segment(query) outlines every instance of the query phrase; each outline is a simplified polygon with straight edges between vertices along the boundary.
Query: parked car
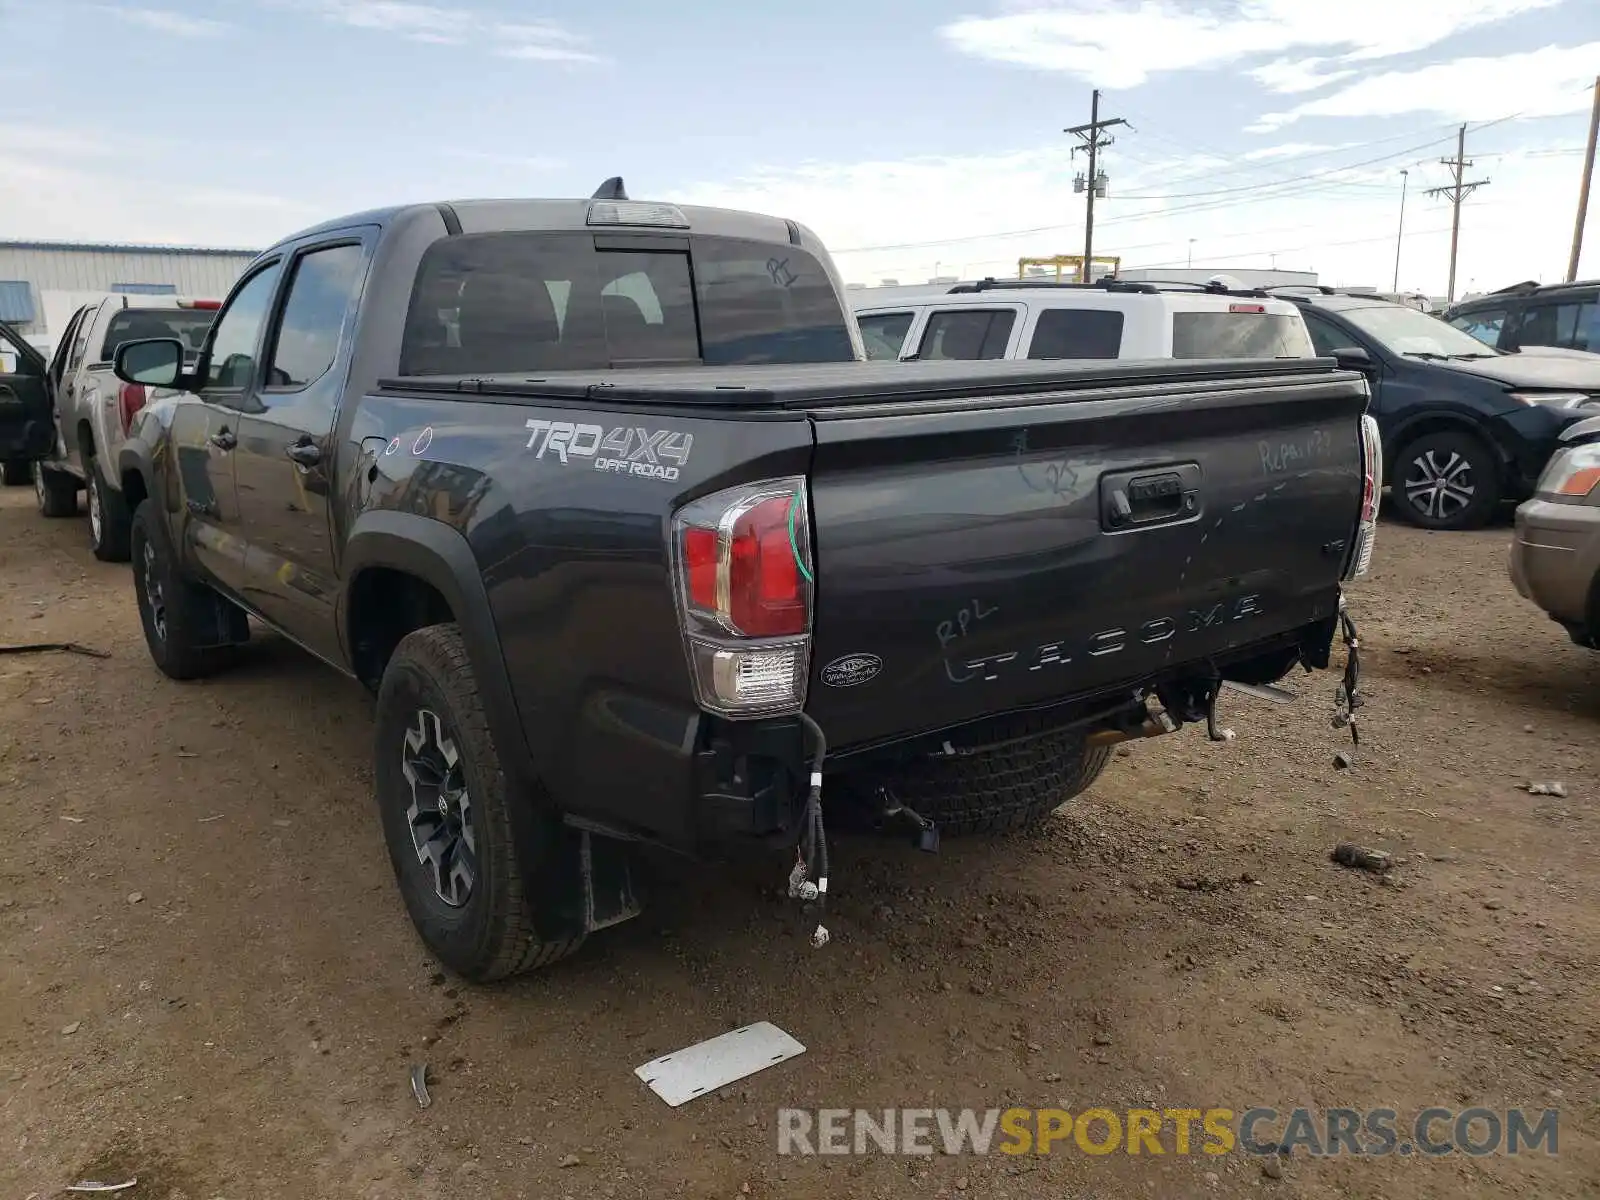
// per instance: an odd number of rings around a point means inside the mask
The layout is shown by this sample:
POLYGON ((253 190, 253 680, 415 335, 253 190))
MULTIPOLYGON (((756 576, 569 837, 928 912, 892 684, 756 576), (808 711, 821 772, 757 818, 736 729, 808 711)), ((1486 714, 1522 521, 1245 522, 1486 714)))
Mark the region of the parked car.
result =
POLYGON ((71 317, 49 366, 48 381, 54 404, 54 445, 34 463, 33 475, 40 512, 49 518, 75 515, 78 490, 87 492, 91 545, 96 557, 106 561, 128 561, 131 512, 122 494, 116 462, 131 419, 148 400, 145 387, 116 380, 111 367, 116 349, 126 341, 177 338, 192 363, 220 302, 164 296, 112 294, 79 308, 71 317))
POLYGON ((0 480, 7 486, 24 486, 32 482, 32 464, 35 458, 47 452, 53 435, 52 404, 48 362, 43 354, 10 325, 0 322, 0 480))
POLYGON ((1600 416, 1571 425, 1562 435, 1561 444, 1538 483, 1536 495, 1519 506, 1509 570, 1516 589, 1564 627, 1575 644, 1600 649, 1600 416))
POLYGON ((1454 304, 1443 314, 1445 321, 1487 345, 1509 353, 1528 347, 1549 347, 1588 352, 1600 352, 1600 280, 1546 285, 1528 281, 1454 304))
POLYGON ((1116 742, 1211 718, 1222 679, 1266 685, 1300 664, 1325 668, 1341 613, 1341 583, 1367 567, 1381 466, 1363 377, 1318 360, 1187 363, 865 363, 828 253, 803 225, 755 214, 627 201, 616 180, 599 199, 416 204, 335 220, 285 240, 246 269, 191 370, 175 340, 123 344, 115 368, 125 382, 180 390, 142 409, 118 460, 133 515, 134 588, 150 655, 169 677, 189 680, 223 668, 257 617, 376 692, 376 801, 400 891, 424 943, 455 972, 481 981, 557 960, 594 930, 636 914, 627 843, 647 840, 691 853, 720 841, 802 850, 790 894, 827 896, 821 788, 929 833, 1008 829, 1036 821, 1094 782, 1116 742))
POLYGON ((995 280, 930 286, 925 291, 896 288, 894 298, 877 298, 871 288, 849 292, 869 359, 975 360, 986 359, 1185 359, 1311 357, 1314 353, 1296 307, 1253 290, 1146 282, 1121 282, 1107 278, 1093 284, 995 280))
POLYGON ((1475 529, 1490 520, 1504 500, 1521 500, 1531 494, 1565 427, 1589 414, 1600 400, 1600 358, 1580 358, 1566 354, 1502 354, 1436 317, 1392 302, 1336 294, 1330 289, 1275 289, 1273 293, 1299 305, 1318 354, 1347 358, 1345 351, 1355 349, 1365 359, 1372 386, 1372 410, 1382 433, 1392 501, 1402 517, 1430 530, 1475 529))

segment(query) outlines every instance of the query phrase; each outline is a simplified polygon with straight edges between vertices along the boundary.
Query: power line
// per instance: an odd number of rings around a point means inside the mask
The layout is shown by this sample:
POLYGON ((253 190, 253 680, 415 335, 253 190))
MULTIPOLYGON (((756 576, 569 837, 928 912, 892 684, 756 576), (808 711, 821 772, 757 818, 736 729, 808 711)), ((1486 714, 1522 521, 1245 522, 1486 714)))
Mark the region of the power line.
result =
MULTIPOLYGON (((1112 218, 1098 222, 1101 227, 1145 223, 1170 216, 1242 207, 1289 197, 1312 197, 1331 193, 1339 189, 1326 184, 1309 187, 1274 191, 1260 196, 1240 199, 1206 201, 1201 203, 1112 218)), ((903 243, 841 248, 832 252, 837 255, 860 253, 888 252, 959 245, 994 240, 1055 233, 1075 228, 1072 224, 1059 223, 1045 226, 983 233, 903 243)))
POLYGON ((1157 200, 1184 199, 1228 195, 1320 179, 1379 163, 1385 162, 1448 142, 1450 138, 1439 138, 1399 151, 1324 171, 1310 173, 1278 180, 1214 190, 1161 195, 1132 193, 1123 193, 1120 198, 1157 200))
MULTIPOLYGON (((1238 189, 1224 189, 1218 193, 1188 193, 1179 195, 1197 197, 1197 203, 1113 218, 1100 222, 1102 226, 1125 225, 1180 215, 1201 213, 1294 197, 1308 196, 1361 186, 1352 182, 1325 179, 1309 188, 1296 186, 1308 178, 1327 176, 1399 158, 1451 140, 1445 138, 1431 140, 1403 150, 1305 176, 1259 183, 1238 189)), ((876 253, 960 245, 993 240, 1055 233, 1073 228, 1070 224, 1058 223, 1045 226, 989 232, 901 243, 840 248, 834 254, 876 253)), ((1377 145, 1421 132, 1414 128, 1405 133, 1342 147, 1346 150, 1377 145)), ((1523 114, 1515 113, 1471 127, 1476 132, 1519 119, 1523 114)), ((1386 190, 1374 186, 1374 200, 1386 194, 1386 190)), ((1140 197, 1130 194, 1127 198, 1157 199, 1152 196, 1140 197)), ((1305 157, 1313 157, 1337 151, 1326 151, 1305 157)))
MULTIPOLYGON (((1122 224, 1189 212, 1198 212, 1275 199, 1287 194, 1310 194, 1321 189, 1357 186, 1347 182, 1328 181, 1316 189, 1295 189, 1291 192, 1281 191, 1286 187, 1293 189, 1296 179, 1261 182, 1245 190, 1261 190, 1264 194, 1256 200, 1235 201, 1231 200, 1212 201, 1145 214, 1137 214, 1103 221, 1103 225, 1122 224)), ((841 248, 833 252, 839 254, 883 252, 961 244, 1005 238, 1050 233, 1071 228, 1068 224, 1059 223, 1045 226, 991 232, 901 243, 841 248)), ((1337 168, 1322 174, 1332 174, 1381 161, 1399 157, 1439 144, 1449 139, 1436 139, 1427 143, 1380 158, 1337 168)), ((1343 148, 1352 149, 1395 140, 1402 134, 1343 148)), ((1506 117, 1479 127, 1483 128, 1516 118, 1506 117)))

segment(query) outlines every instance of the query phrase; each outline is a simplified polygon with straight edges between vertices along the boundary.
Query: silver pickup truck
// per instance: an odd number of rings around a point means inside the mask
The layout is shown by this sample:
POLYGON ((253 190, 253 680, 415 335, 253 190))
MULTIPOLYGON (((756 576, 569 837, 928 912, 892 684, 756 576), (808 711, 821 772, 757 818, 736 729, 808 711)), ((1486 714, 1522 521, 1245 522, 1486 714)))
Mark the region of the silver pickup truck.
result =
POLYGON ((76 515, 78 490, 87 492, 92 549, 103 561, 128 561, 131 515, 114 465, 132 419, 149 398, 144 386, 120 382, 110 369, 117 347, 126 342, 154 338, 178 339, 191 357, 199 351, 220 302, 164 296, 112 294, 80 308, 70 320, 49 364, 46 385, 54 404, 55 438, 48 456, 34 463, 33 478, 41 514, 51 518, 76 515))

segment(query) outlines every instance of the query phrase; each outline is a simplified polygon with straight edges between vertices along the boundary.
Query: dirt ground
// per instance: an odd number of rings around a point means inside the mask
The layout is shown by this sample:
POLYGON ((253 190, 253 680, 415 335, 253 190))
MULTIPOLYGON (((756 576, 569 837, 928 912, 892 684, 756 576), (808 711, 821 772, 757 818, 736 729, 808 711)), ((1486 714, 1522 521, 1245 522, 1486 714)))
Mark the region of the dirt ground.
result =
POLYGON ((93 561, 82 520, 43 521, 26 489, 0 492, 0 643, 75 640, 110 652, 108 661, 58 654, 0 657, 0 773, 9 827, 0 844, 0 1196, 47 1196, 80 1179, 140 1179, 132 1198, 293 1197, 998 1197, 1231 1196, 1438 1198, 1599 1195, 1600 873, 1596 869, 1600 655, 1579 650, 1508 585, 1505 529, 1435 536, 1386 523, 1374 572, 1351 599, 1367 645, 1364 741, 1349 771, 1333 766, 1348 738, 1330 728, 1334 675, 1298 680, 1295 706, 1229 697, 1236 742, 1215 747, 1194 730, 1120 754, 1097 786, 1031 837, 956 843, 929 857, 897 841, 847 840, 835 848, 834 944, 813 953, 794 914, 774 897, 781 860, 704 867, 652 861, 653 907, 556 969, 492 989, 442 977, 414 937, 393 885, 370 793, 370 704, 361 692, 277 637, 259 636, 240 670, 198 685, 160 678, 143 649, 127 569, 93 561), (1289 1160, 1275 1179, 1249 1157, 1011 1156, 796 1158, 776 1154, 778 1107, 1112 1107, 1559 1108, 1559 1156, 1289 1160), (633 1076, 642 1061, 760 1018, 776 1022, 809 1047, 804 1056, 673 1111, 633 1076), (1328 850, 1348 838, 1404 857, 1389 881, 1329 863, 1328 850), (421 1111, 406 1081, 411 1063, 429 1064, 433 1104, 421 1111), (1517 785, 1562 780, 1567 798, 1533 797, 1517 785))

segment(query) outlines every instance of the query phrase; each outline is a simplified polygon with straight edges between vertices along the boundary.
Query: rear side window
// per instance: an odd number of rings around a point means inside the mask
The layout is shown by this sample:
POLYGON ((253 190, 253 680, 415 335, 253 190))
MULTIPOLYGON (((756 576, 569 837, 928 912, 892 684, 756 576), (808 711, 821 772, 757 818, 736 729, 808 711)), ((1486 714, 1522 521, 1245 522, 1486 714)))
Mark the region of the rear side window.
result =
POLYGON ((190 309, 129 309, 114 313, 108 325, 98 362, 112 362, 118 347, 126 342, 153 339, 176 339, 184 344, 186 355, 198 355, 215 314, 214 310, 190 309))
POLYGON ((1028 354, 1028 358, 1038 360, 1061 359, 1115 359, 1119 357, 1124 319, 1122 312, 1108 310, 1055 308, 1043 311, 1037 319, 1028 354))
POLYGON ((1208 311, 1204 312, 1179 312, 1173 314, 1173 357, 1177 359, 1221 359, 1294 358, 1313 357, 1313 350, 1303 322, 1298 315, 1208 311))
POLYGON ((681 249, 597 249, 593 235, 505 233, 457 236, 437 242, 423 255, 402 344, 401 371, 406 374, 481 374, 603 369, 614 366, 703 362, 717 364, 851 360, 855 354, 833 286, 817 260, 795 247, 721 239, 689 239, 681 249))
POLYGON ((1531 306, 1525 310, 1517 335, 1517 342, 1523 345, 1548 346, 1581 350, 1600 350, 1600 309, 1593 303, 1568 303, 1531 306))
POLYGON ((1496 347, 1507 315, 1505 309, 1484 309, 1459 315, 1449 320, 1449 324, 1491 347, 1496 347))
POLYGON ((304 387, 328 372, 337 354, 346 316, 358 285, 364 253, 360 244, 347 244, 312 251, 301 256, 295 265, 278 329, 266 383, 272 387, 304 387))
POLYGON ((978 360, 1003 358, 1015 318, 1014 309, 975 309, 937 312, 931 315, 924 332, 918 354, 918 358, 930 360, 978 360))
POLYGON ((915 315, 910 311, 904 312, 874 314, 860 317, 858 321, 867 358, 871 360, 897 360, 901 355, 906 337, 915 315))

